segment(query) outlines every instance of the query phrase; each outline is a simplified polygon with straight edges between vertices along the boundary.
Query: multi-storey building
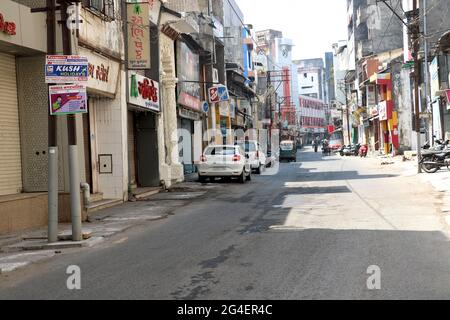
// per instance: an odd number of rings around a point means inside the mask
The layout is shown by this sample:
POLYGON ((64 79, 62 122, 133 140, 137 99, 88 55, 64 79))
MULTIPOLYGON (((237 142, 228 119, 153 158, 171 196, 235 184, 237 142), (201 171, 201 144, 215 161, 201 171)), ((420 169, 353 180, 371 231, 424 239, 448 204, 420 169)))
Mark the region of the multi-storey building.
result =
POLYGON ((328 106, 322 100, 314 98, 308 96, 304 96, 300 95, 299 99, 300 109, 300 124, 303 131, 307 136, 307 141, 304 143, 310 143, 315 136, 323 135, 327 132, 329 111, 328 106))
MULTIPOLYGON (((394 77, 393 70, 397 70, 398 58, 402 53, 403 39, 402 24, 388 7, 381 2, 373 2, 362 0, 347 0, 348 18, 348 36, 347 49, 349 57, 355 61, 355 71, 348 72, 345 79, 345 86, 347 98, 346 108, 350 114, 349 118, 349 134, 353 143, 368 143, 372 151, 387 153, 397 153, 401 148, 399 137, 399 114, 405 119, 409 118, 408 109, 398 104, 393 98, 392 91, 394 87, 393 82, 394 77), (401 106, 403 112, 399 112, 401 106)), ((390 3, 398 15, 402 14, 401 1, 397 0, 390 3)), ((408 127, 404 127, 407 136, 408 127)))
MULTIPOLYGON (((428 114, 422 124, 422 132, 427 131, 428 136, 422 136, 423 140, 432 141, 436 139, 448 139, 450 136, 450 113, 449 109, 450 93, 449 94, 450 86, 450 34, 450 7, 446 1, 434 0, 419 0, 417 2, 419 13, 420 23, 420 34, 424 36, 421 38, 418 58, 423 64, 421 81, 420 86, 420 104, 419 109, 424 113, 428 114)), ((412 64, 411 40, 408 34, 406 26, 404 29, 404 63, 411 68, 412 64)), ((411 16, 413 8, 413 0, 403 0, 403 8, 407 16, 411 16)), ((405 77, 409 77, 412 73, 414 69, 408 68, 405 77)))
POLYGON ((274 99, 267 100, 274 102, 266 107, 271 110, 267 113, 267 117, 271 118, 272 126, 286 128, 292 128, 297 126, 299 122, 298 84, 296 74, 296 67, 293 62, 292 51, 294 44, 292 39, 284 38, 282 32, 270 29, 256 32, 258 50, 260 59, 265 69, 268 73, 268 77, 269 85, 266 80, 266 90, 273 91, 274 99))
POLYGON ((300 60, 293 61, 297 68, 299 93, 301 95, 310 97, 315 99, 324 100, 325 96, 324 71, 324 63, 322 58, 316 58, 312 59, 308 59, 300 60))

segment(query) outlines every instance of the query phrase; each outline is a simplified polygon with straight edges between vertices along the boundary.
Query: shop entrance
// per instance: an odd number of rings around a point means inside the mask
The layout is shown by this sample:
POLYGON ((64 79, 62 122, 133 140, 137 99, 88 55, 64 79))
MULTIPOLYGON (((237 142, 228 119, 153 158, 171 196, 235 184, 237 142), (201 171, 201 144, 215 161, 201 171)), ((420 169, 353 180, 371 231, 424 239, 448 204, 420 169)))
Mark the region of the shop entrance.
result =
POLYGON ((139 188, 158 187, 160 186, 157 132, 156 125, 156 115, 150 112, 140 112, 128 111, 128 148, 129 170, 129 184, 131 191, 139 188))

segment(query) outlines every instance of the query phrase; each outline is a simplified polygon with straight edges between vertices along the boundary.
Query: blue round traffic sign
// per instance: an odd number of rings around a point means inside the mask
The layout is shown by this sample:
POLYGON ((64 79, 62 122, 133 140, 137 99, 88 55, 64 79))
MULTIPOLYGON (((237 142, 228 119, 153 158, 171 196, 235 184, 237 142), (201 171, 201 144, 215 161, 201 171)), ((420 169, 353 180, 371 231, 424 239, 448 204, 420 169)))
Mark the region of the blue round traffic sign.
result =
POLYGON ((204 101, 202 105, 202 108, 203 112, 208 113, 209 109, 209 106, 208 102, 204 101))

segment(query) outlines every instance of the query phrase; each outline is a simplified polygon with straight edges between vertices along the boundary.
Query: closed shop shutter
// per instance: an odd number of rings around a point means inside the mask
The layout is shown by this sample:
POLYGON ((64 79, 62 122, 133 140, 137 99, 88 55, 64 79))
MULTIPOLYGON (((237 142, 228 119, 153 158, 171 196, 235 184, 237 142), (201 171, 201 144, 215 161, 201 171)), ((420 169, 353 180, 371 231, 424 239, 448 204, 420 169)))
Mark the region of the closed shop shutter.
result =
POLYGON ((16 71, 15 56, 0 53, 0 151, 0 195, 16 194, 22 191, 21 154, 20 141, 19 120, 17 90, 16 71))
POLYGON ((134 189, 137 187, 136 170, 136 153, 135 148, 136 144, 135 135, 135 125, 134 112, 128 110, 128 148, 129 170, 129 184, 132 189, 134 189))

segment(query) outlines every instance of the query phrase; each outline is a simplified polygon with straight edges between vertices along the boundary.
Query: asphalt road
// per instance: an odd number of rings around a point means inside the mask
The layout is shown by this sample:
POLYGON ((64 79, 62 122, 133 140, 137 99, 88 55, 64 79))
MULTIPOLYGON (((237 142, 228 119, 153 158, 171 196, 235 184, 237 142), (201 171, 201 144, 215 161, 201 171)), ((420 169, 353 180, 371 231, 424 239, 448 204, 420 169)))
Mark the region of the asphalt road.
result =
POLYGON ((225 183, 204 196, 180 208, 169 219, 130 230, 98 248, 73 251, 14 273, 0 276, 0 299, 258 299, 450 299, 450 246, 447 226, 438 211, 437 195, 430 192, 430 187, 421 185, 417 177, 406 177, 389 167, 381 167, 378 161, 357 158, 323 157, 310 151, 299 153, 299 163, 282 163, 278 174, 254 177, 253 181, 245 185, 225 183), (81 267, 81 290, 69 291, 66 286, 66 269, 70 264, 81 267), (381 290, 368 290, 368 268, 375 265, 381 270, 381 290))

